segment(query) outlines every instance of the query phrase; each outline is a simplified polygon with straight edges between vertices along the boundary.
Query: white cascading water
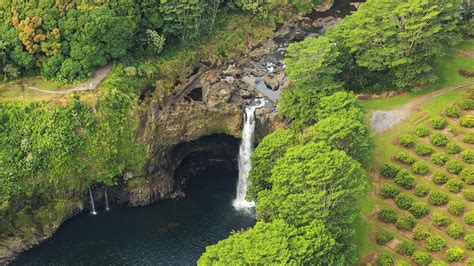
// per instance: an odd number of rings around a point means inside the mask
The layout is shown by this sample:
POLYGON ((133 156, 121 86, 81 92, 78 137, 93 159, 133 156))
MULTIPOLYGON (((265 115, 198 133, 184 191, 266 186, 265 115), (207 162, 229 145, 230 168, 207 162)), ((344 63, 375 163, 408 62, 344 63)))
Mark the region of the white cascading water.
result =
POLYGON ((93 196, 90 186, 89 189, 89 196, 90 198, 91 212, 94 216, 95 215, 97 214, 95 207, 95 205, 93 196))
POLYGON ((104 186, 104 191, 105 189, 104 193, 105 199, 105 204, 107 212, 109 209, 110 211, 109 204, 107 189, 107 186, 104 186))
POLYGON ((256 102, 250 105, 245 108, 244 124, 242 134, 242 140, 240 146, 238 162, 239 170, 239 174, 237 188, 236 199, 232 202, 235 209, 239 210, 251 208, 255 206, 255 202, 250 202, 246 200, 246 196, 247 188, 249 184, 248 177, 249 172, 251 168, 251 163, 250 156, 252 155, 254 146, 255 113, 255 110, 264 106, 266 101, 263 99, 258 99, 256 102))

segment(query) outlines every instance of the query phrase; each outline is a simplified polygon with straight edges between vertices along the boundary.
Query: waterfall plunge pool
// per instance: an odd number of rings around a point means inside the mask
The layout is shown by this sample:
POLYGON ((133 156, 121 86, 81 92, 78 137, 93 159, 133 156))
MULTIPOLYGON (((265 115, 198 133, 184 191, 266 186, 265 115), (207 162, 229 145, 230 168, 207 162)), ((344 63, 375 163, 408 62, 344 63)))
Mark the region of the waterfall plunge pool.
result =
POLYGON ((171 200, 161 201, 144 207, 134 208, 116 208, 109 211, 99 210, 98 215, 93 215, 86 213, 65 222, 52 238, 38 246, 21 254, 11 265, 168 265, 195 265, 206 246, 214 244, 228 236, 231 231, 250 227, 254 225, 256 219, 252 214, 235 210, 232 203, 236 196, 237 171, 221 167, 210 167, 188 180, 185 190, 187 197, 180 200, 171 200))

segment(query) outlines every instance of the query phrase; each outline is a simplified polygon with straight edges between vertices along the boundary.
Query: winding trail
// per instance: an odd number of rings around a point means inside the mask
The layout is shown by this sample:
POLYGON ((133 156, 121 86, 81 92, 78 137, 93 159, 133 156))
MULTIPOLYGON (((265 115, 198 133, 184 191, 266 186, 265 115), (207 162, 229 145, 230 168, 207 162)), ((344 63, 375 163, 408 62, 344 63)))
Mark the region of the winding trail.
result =
POLYGON ((470 86, 474 86, 474 80, 471 80, 441 89, 415 98, 405 104, 401 108, 394 110, 387 111, 383 111, 377 110, 372 112, 372 115, 370 121, 371 127, 374 132, 377 133, 386 131, 405 120, 409 116, 411 112, 415 110, 420 106, 434 98, 447 93, 470 86))
POLYGON ((28 86, 27 89, 43 93, 54 94, 68 94, 74 92, 86 91, 95 90, 100 83, 105 79, 112 69, 113 64, 111 63, 110 63, 98 69, 97 70, 92 78, 84 82, 73 87, 73 88, 61 90, 46 90, 33 86, 28 86))

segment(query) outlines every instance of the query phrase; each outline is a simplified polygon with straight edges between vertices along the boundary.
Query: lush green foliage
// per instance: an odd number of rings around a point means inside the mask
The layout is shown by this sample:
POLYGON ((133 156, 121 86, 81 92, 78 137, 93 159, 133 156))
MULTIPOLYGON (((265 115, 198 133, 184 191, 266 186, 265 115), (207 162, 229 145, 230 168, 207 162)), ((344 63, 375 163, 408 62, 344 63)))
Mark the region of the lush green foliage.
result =
POLYGON ((435 252, 439 251, 445 247, 446 245, 446 240, 440 236, 436 235, 435 236, 431 236, 426 239, 426 248, 430 251, 435 252))
POLYGON ((449 201, 447 205, 448 211, 453 214, 453 215, 458 216, 464 212, 465 207, 463 203, 459 201, 449 201))
POLYGON ((434 205, 443 205, 447 203, 449 199, 447 195, 445 193, 438 191, 433 191, 429 194, 428 198, 429 202, 434 205))
POLYGON ((385 183, 379 191, 379 195, 380 195, 384 198, 394 198, 400 194, 400 188, 394 185, 390 184, 387 183, 386 185, 385 183))
POLYGON ((409 240, 404 240, 400 242, 396 247, 397 252, 403 255, 406 255, 411 256, 414 252, 416 247, 415 246, 414 242, 409 240))
POLYGON ((465 255, 465 251, 461 248, 458 246, 453 246, 453 247, 447 250, 446 253, 446 259, 450 262, 457 262, 463 260, 465 255))
POLYGON ((419 162, 415 162, 412 166, 412 171, 417 174, 424 175, 428 174, 430 170, 426 162, 422 161, 417 161, 419 162))
POLYGON ((385 244, 389 242, 394 238, 392 234, 387 231, 381 231, 383 232, 379 232, 377 236, 377 243, 381 244, 385 244))

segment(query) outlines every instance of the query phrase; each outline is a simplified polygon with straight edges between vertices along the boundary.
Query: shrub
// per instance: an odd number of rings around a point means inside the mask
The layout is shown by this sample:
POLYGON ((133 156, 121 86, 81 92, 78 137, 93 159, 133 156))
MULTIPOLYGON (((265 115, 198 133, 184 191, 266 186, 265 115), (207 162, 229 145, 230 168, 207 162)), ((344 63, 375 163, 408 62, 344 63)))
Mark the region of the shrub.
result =
MULTIPOLYGON (((467 266, 474 266, 474 258, 471 258, 467 260, 466 263, 467 266)), ((474 22, 473 23, 474 25, 474 22)))
POLYGON ((417 161, 419 162, 415 162, 412 166, 412 171, 417 174, 424 175, 425 175, 429 172, 429 168, 427 164, 423 161, 417 161))
POLYGON ((459 129, 456 127, 452 127, 448 129, 449 132, 455 136, 459 135, 460 131, 461 133, 460 129, 459 129))
POLYGON ((455 154, 461 152, 461 147, 457 144, 453 142, 449 142, 446 146, 446 150, 448 154, 455 154))
POLYGON ((428 135, 429 134, 429 130, 425 127, 424 126, 420 126, 416 128, 415 133, 416 135, 420 137, 424 137, 428 135))
POLYGON ((433 191, 429 194, 428 198, 429 202, 433 205, 439 206, 442 205, 446 204, 448 201, 449 200, 447 195, 445 193, 438 191, 433 191))
POLYGON ((469 99, 464 99, 459 102, 458 104, 461 109, 466 110, 473 110, 474 108, 474 100, 467 98, 469 99))
POLYGON ((399 188, 396 186, 388 183, 383 185, 379 192, 379 195, 384 198, 395 198, 399 193, 400 195, 400 188, 399 188))
POLYGON ((411 214, 403 214, 397 219, 396 226, 399 230, 409 230, 413 229, 417 222, 415 217, 411 214))
POLYGON ((423 197, 427 195, 429 192, 429 188, 426 186, 422 184, 417 184, 415 187, 414 194, 419 197, 423 197))
POLYGON ((445 109, 445 115, 449 117, 455 118, 459 118, 461 113, 461 112, 460 108, 454 105, 451 105, 445 109))
POLYGON ((431 236, 426 239, 426 246, 427 250, 434 252, 436 252, 442 250, 446 245, 446 240, 441 237, 442 236, 434 235, 436 236, 431 236))
POLYGON ((402 146, 409 148, 414 146, 415 142, 415 140, 412 135, 407 134, 403 134, 405 135, 400 136, 399 141, 402 146))
POLYGON ((474 115, 472 115, 468 114, 461 117, 460 121, 460 125, 464 127, 470 128, 474 127, 474 115))
POLYGON ((461 157, 463 161, 470 164, 474 164, 474 151, 470 149, 466 149, 461 153, 461 157))
POLYGON ((442 261, 437 260, 433 260, 429 265, 430 266, 448 266, 447 264, 442 261))
POLYGON ((448 216, 445 215, 441 213, 434 213, 432 216, 432 221, 433 225, 440 227, 444 227, 451 223, 451 221, 448 216))
POLYGON ((433 154, 432 154, 431 158, 434 164, 435 163, 437 165, 443 166, 448 160, 449 159, 447 155, 446 155, 442 152, 437 152, 433 154))
POLYGON ((463 195, 465 199, 472 202, 473 200, 474 202, 474 189, 470 188, 465 190, 464 191, 463 195))
POLYGON ((428 253, 427 252, 419 251, 415 251, 412 257, 413 262, 414 262, 418 265, 427 265, 430 263, 431 259, 428 253))
POLYGON ((415 177, 412 176, 407 170, 403 169, 399 171, 399 172, 394 179, 395 183, 396 183, 406 189, 412 189, 415 185, 415 177))
POLYGON ((440 130, 445 128, 447 124, 447 121, 441 117, 439 117, 431 120, 431 125, 433 129, 437 129, 440 130))
POLYGON ((415 250, 415 245, 412 241, 406 240, 404 240, 398 244, 396 248, 396 249, 399 254, 411 256, 415 250))
POLYGON ((381 254, 377 259, 377 265, 380 266, 389 266, 393 265, 393 259, 392 255, 388 254, 381 254))
POLYGON ((433 183, 440 185, 445 184, 447 182, 448 178, 446 174, 438 171, 433 174, 432 179, 433 183))
POLYGON ((395 198, 395 202, 397 206, 401 209, 406 210, 410 209, 413 203, 414 203, 414 199, 409 196, 405 193, 401 193, 395 198))
POLYGON ((396 266, 411 266, 411 265, 408 261, 404 260, 399 260, 398 262, 397 260, 396 266))
POLYGON ((387 177, 394 178, 400 170, 401 169, 397 166, 389 165, 390 164, 385 164, 381 171, 382 176, 387 177))
POLYGON ((458 239, 459 238, 464 234, 463 229, 461 225, 457 223, 452 223, 448 225, 447 230, 448 235, 454 239, 458 239))
POLYGON ((383 208, 385 209, 381 209, 378 214, 378 217, 381 221, 389 223, 393 223, 397 222, 398 218, 398 216, 395 210, 393 209, 383 208))
POLYGON ((405 164, 413 164, 416 160, 412 155, 406 152, 402 151, 401 150, 398 154, 397 152, 396 159, 399 161, 405 164))
POLYGON ((431 154, 433 151, 433 149, 428 145, 424 143, 418 143, 416 146, 415 151, 418 155, 423 156, 431 154))
POLYGON ((460 177, 465 183, 469 185, 473 185, 474 183, 474 168, 473 166, 469 166, 464 168, 463 169, 460 173, 460 177))
POLYGON ((427 226, 420 224, 418 224, 413 230, 413 239, 416 240, 424 240, 431 236, 431 235, 427 226))
POLYGON ((467 249, 470 250, 474 250, 474 234, 468 234, 464 237, 464 241, 467 249))
POLYGON ((474 133, 469 133, 463 137, 463 142, 467 143, 468 144, 474 144, 474 133))
POLYGON ((409 210, 416 218, 421 218, 427 215, 429 211, 427 204, 421 201, 414 201, 412 205, 409 210))
POLYGON ((430 140, 432 144, 438 147, 443 146, 445 146, 448 142, 448 141, 447 137, 440 133, 436 133, 431 136, 430 140))
POLYGON ((449 161, 445 164, 445 166, 449 172, 453 173, 458 174, 462 171, 463 167, 462 163, 458 160, 454 159, 449 161))
POLYGON ((464 218, 464 222, 469 225, 474 225, 474 210, 473 210, 466 212, 463 218, 464 218))
POLYGON ((458 246, 453 246, 453 247, 447 250, 446 253, 446 259, 450 262, 458 262, 463 260, 465 255, 465 251, 458 246))
POLYGON ((458 216, 464 212, 465 207, 463 203, 459 201, 449 201, 447 205, 447 208, 449 212, 456 216, 458 216))
POLYGON ((462 189, 464 184, 462 180, 455 178, 450 178, 445 185, 448 190, 449 191, 455 193, 459 193, 462 189))
POLYGON ((377 243, 383 245, 389 242, 394 238, 392 234, 386 231, 382 231, 377 234, 377 243))

